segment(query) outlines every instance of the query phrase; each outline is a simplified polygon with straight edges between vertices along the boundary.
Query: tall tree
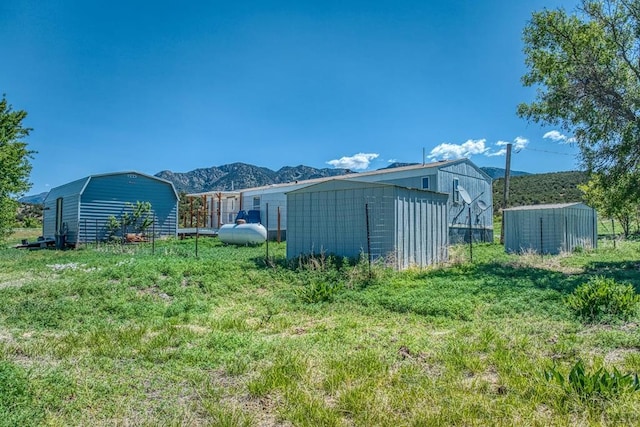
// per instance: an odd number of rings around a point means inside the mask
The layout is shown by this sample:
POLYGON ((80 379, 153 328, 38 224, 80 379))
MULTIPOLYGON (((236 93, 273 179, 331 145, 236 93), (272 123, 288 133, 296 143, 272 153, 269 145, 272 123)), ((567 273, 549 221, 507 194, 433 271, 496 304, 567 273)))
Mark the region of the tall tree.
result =
POLYGON ((518 105, 518 115, 531 121, 558 126, 574 135, 581 152, 581 160, 589 171, 598 173, 607 182, 616 182, 620 176, 629 176, 627 191, 635 197, 640 197, 640 94, 640 0, 584 0, 574 13, 567 13, 564 9, 536 11, 524 31, 524 50, 528 71, 523 77, 523 85, 538 88, 534 102, 518 105))
POLYGON ((578 185, 578 188, 582 191, 584 200, 591 206, 598 210, 598 212, 608 218, 615 219, 619 222, 623 229, 625 238, 630 236, 632 222, 636 217, 638 213, 638 204, 626 196, 625 188, 627 184, 625 177, 620 178, 615 185, 605 183, 600 175, 594 173, 590 180, 584 184, 578 185))
POLYGON ((28 190, 31 186, 28 180, 31 169, 30 159, 35 152, 27 149, 27 144, 24 140, 29 134, 32 129, 24 127, 22 123, 28 113, 22 110, 14 111, 4 95, 0 101, 0 239, 5 238, 12 228, 16 213, 16 203, 14 199, 28 190))

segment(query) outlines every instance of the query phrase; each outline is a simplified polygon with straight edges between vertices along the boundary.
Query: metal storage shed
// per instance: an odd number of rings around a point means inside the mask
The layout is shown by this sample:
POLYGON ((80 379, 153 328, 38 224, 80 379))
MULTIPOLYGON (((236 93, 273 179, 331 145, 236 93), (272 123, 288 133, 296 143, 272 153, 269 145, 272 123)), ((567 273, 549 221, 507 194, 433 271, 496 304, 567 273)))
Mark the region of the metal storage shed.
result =
POLYGON ((287 259, 307 254, 331 253, 339 256, 354 257, 369 252, 374 259, 383 258, 397 269, 403 269, 412 266, 422 267, 448 260, 447 194, 402 187, 396 185, 336 179, 309 186, 287 193, 288 222, 287 259))
POLYGON ((565 204, 558 204, 523 206, 506 209, 503 211, 505 251, 510 252, 521 252, 532 251, 545 254, 557 254, 563 251, 569 252, 578 247, 587 248, 595 248, 597 244, 597 215, 594 209, 582 203, 569 203, 565 204))
POLYGON ((128 210, 127 203, 147 202, 151 204, 155 224, 154 229, 157 236, 177 236, 178 196, 172 183, 160 178, 133 171, 92 175, 51 189, 44 201, 43 236, 52 237, 64 236, 66 244, 73 245, 84 242, 102 241, 108 237, 107 222, 109 216, 119 217, 128 210))

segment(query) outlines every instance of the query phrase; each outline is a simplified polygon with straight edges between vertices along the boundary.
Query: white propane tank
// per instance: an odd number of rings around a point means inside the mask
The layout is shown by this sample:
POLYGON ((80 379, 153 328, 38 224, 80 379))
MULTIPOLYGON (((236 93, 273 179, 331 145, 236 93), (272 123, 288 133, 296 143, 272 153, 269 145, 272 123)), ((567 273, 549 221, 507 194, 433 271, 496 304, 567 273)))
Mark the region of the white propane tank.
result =
POLYGON ((265 242, 267 237, 267 231, 265 227, 260 224, 254 223, 240 223, 238 224, 228 224, 222 225, 218 232, 218 236, 221 242, 228 244, 241 245, 257 245, 265 242))

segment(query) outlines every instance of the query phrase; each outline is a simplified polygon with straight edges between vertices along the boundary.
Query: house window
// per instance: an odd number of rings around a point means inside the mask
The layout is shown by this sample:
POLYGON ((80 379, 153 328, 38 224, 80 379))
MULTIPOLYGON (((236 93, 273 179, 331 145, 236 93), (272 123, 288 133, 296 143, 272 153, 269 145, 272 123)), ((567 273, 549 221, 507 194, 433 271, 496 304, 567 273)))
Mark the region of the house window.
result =
POLYGON ((429 177, 423 177, 422 180, 422 189, 429 189, 429 177))
POLYGON ((454 203, 459 203, 460 196, 458 190, 459 182, 458 178, 454 178, 453 181, 452 199, 454 203))
POLYGON ((260 208, 260 197, 253 197, 253 210, 259 210, 260 208))

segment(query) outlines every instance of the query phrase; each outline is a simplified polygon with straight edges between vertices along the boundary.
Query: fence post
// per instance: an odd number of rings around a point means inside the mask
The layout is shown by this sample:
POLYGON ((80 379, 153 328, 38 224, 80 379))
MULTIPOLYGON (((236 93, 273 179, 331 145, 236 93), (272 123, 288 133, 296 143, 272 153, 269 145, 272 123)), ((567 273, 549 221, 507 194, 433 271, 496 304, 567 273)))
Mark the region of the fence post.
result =
POLYGON ((365 203, 365 216, 366 224, 367 244, 368 262, 368 266, 369 278, 371 279, 372 274, 371 270, 372 258, 371 254, 370 237, 369 215, 369 212, 368 203, 365 203))
POLYGON ((543 260, 544 256, 544 252, 543 237, 543 220, 541 216, 540 221, 540 247, 541 257, 543 260))
POLYGON ((569 217, 565 216, 565 249, 564 247, 565 252, 569 252, 569 241, 568 222, 568 218, 569 217))
POLYGON ((198 247, 199 233, 199 229, 197 221, 196 224, 196 228, 195 245, 195 257, 198 258, 198 247))
POLYGON ((471 212, 471 207, 470 204, 468 208, 469 222, 469 240, 470 258, 470 262, 473 262, 473 247, 472 243, 473 239, 472 225, 471 212))
POLYGON ((267 234, 266 239, 266 253, 265 264, 267 264, 269 259, 269 208, 269 203, 266 203, 266 220, 265 218, 266 224, 266 230, 267 234))
POLYGON ((280 206, 278 206, 277 209, 277 242, 280 243, 281 243, 281 215, 280 206))
POLYGON ((153 217, 152 228, 152 254, 155 254, 155 226, 156 218, 154 213, 153 217))

